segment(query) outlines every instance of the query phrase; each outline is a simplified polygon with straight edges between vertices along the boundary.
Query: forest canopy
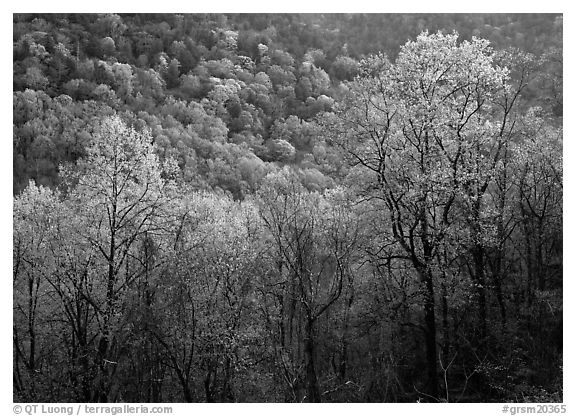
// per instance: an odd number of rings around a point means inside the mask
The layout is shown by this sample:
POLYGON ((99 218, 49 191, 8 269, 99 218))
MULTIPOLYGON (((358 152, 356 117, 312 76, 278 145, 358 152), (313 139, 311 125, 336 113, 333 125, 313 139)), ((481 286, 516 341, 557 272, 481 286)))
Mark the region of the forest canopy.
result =
POLYGON ((544 14, 14 14, 13 19, 13 400, 23 402, 487 402, 562 402, 562 212, 563 190, 562 134, 562 15, 544 14))

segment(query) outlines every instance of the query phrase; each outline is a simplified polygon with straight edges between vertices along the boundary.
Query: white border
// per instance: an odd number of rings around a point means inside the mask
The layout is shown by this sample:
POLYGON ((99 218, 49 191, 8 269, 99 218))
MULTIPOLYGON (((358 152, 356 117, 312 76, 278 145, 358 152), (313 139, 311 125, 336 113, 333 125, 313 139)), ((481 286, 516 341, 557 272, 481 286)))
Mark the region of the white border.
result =
MULTIPOLYGON (((564 216, 564 400, 569 414, 576 411, 576 404, 574 400, 574 354, 575 348, 572 325, 574 314, 572 297, 574 293, 574 256, 571 245, 576 219, 573 214, 574 200, 576 138, 574 134, 573 110, 574 84, 571 71, 574 67, 574 49, 570 41, 575 39, 573 12, 567 1, 518 1, 486 0, 478 2, 447 1, 411 2, 358 0, 342 2, 291 0, 284 3, 233 1, 229 0, 206 2, 192 1, 168 3, 157 2, 139 3, 104 0, 96 3, 80 2, 42 2, 36 0, 24 2, 4 2, 0 7, 8 9, 2 15, 2 54, 7 60, 12 54, 12 14, 22 12, 108 12, 177 13, 211 12, 218 13, 231 12, 310 13, 319 12, 332 13, 355 12, 388 13, 559 13, 564 13, 564 72, 569 77, 564 77, 565 98, 564 113, 568 116, 565 121, 564 164, 565 173, 564 216)), ((2 307, 0 315, 1 357, 5 357, 0 394, 0 414, 12 415, 12 269, 12 82, 12 67, 5 65, 2 87, 3 138, 1 142, 0 185, 4 198, 0 201, 1 213, 0 256, 3 273, 0 282, 0 303, 2 307)), ((193 404, 172 404, 176 415, 203 414, 222 412, 244 415, 269 414, 293 416, 295 412, 309 414, 321 412, 347 414, 351 411, 369 414, 420 412, 435 415, 493 415, 502 414, 500 404, 324 404, 320 405, 262 404, 193 404)))

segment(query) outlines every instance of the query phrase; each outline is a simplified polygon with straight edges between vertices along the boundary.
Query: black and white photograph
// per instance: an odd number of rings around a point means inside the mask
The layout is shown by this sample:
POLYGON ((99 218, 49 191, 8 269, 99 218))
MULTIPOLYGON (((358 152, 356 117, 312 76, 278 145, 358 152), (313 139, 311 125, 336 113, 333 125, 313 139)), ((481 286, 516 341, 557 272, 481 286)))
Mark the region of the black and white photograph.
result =
POLYGON ((563 300, 563 13, 336 13, 325 7, 326 13, 13 13, 12 254, 12 307, 5 310, 12 329, 12 403, 7 414, 91 414, 116 409, 91 405, 132 403, 141 414, 146 404, 205 403, 501 403, 493 414, 564 413, 563 300), (82 407, 57 406, 84 403, 82 407))

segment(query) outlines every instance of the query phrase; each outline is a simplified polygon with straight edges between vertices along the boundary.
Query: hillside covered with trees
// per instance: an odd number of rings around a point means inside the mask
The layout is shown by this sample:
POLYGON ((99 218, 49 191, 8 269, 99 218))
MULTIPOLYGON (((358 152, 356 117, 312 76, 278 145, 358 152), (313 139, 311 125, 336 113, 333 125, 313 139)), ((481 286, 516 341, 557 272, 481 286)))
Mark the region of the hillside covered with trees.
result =
POLYGON ((562 402, 562 212, 563 190, 562 135, 562 15, 545 14, 210 14, 14 14, 13 19, 13 392, 17 402, 562 402))

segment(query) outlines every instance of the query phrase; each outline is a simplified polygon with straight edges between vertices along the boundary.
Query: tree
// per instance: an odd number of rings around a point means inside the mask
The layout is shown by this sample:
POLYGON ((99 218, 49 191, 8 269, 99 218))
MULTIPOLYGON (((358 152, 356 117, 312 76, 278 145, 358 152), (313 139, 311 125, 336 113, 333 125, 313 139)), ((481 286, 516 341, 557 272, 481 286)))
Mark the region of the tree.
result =
POLYGON ((170 89, 177 88, 180 84, 180 68, 181 66, 179 60, 175 58, 170 61, 170 63, 167 68, 164 78, 166 82, 166 88, 170 89))
POLYGON ((163 361, 175 374, 187 402, 198 401, 202 397, 208 402, 234 401, 238 390, 243 389, 241 380, 251 368, 255 352, 252 345, 259 343, 259 325, 254 311, 256 307, 255 294, 257 276, 264 272, 265 267, 261 260, 261 229, 255 208, 251 203, 238 204, 226 196, 195 192, 175 200, 169 212, 164 237, 168 243, 163 251, 167 260, 161 267, 162 279, 156 281, 152 289, 154 300, 150 305, 150 316, 145 324, 164 353, 163 361))
MULTIPOLYGON (((498 106, 509 92, 507 70, 494 64, 491 50, 486 40, 474 39, 457 44, 458 34, 447 35, 422 33, 417 39, 403 46, 394 64, 381 55, 362 61, 360 79, 348 84, 349 95, 337 110, 336 123, 341 144, 349 153, 352 164, 370 175, 361 182, 367 197, 377 200, 383 210, 382 222, 388 225, 379 252, 389 260, 406 261, 411 264, 423 287, 423 300, 428 381, 428 395, 438 398, 436 306, 436 284, 447 261, 439 256, 463 228, 470 230, 476 243, 470 248, 475 256, 476 270, 471 274, 478 287, 478 303, 482 338, 485 332, 485 293, 482 261, 484 254, 479 235, 483 197, 496 172, 506 142, 510 140, 510 108, 498 106), (470 218, 468 225, 461 222, 462 217, 470 218)), ((454 257, 459 252, 450 251, 454 257)))
POLYGON ((283 139, 275 139, 269 141, 268 145, 269 151, 270 156, 272 160, 277 160, 283 162, 290 162, 294 157, 296 153, 294 146, 287 141, 283 139))
POLYGON ((291 390, 292 400, 321 402, 320 385, 318 378, 318 322, 330 309, 340 297, 346 280, 352 278, 352 268, 358 236, 358 223, 353 221, 354 216, 341 191, 327 192, 323 195, 306 191, 299 182, 297 176, 286 168, 280 172, 268 175, 265 183, 258 193, 258 204, 262 218, 272 243, 271 259, 279 269, 271 282, 265 282, 265 289, 276 299, 279 304, 279 309, 278 360, 286 376, 284 377, 291 390), (299 398, 293 374, 289 367, 297 366, 299 343, 303 344, 305 397, 299 398), (286 362, 285 355, 293 364, 286 362))
POLYGON ((96 266, 102 274, 103 279, 95 285, 99 290, 92 294, 98 316, 99 327, 98 354, 98 376, 92 400, 108 401, 113 385, 113 378, 121 355, 117 335, 122 325, 119 315, 126 291, 144 271, 135 258, 133 251, 137 242, 155 230, 154 222, 163 202, 164 182, 160 175, 160 167, 147 132, 142 134, 126 126, 117 116, 104 120, 94 136, 93 144, 87 149, 87 157, 79 161, 77 170, 64 169, 61 174, 65 183, 69 186, 68 201, 77 217, 82 218, 83 227, 77 230, 79 235, 94 251, 99 258, 96 266))
POLYGON ((529 303, 533 302, 534 290, 544 291, 557 285, 552 280, 557 271, 555 268, 561 253, 563 176, 562 159, 562 134, 560 129, 549 126, 539 113, 538 109, 533 109, 522 119, 521 130, 523 140, 513 146, 514 153, 511 163, 514 174, 511 178, 517 193, 517 202, 519 206, 518 219, 522 229, 525 253, 523 254, 526 270, 526 297, 529 303))
POLYGON ((358 71, 358 62, 351 58, 347 56, 338 56, 335 60, 331 67, 331 72, 336 79, 342 81, 346 80, 350 81, 357 75, 358 71))
POLYGON ((46 351, 49 347, 49 315, 56 311, 46 306, 46 298, 52 296, 48 279, 55 266, 50 255, 51 244, 56 235, 54 216, 58 213, 60 206, 57 195, 45 187, 38 187, 32 182, 14 202, 14 217, 13 285, 14 329, 13 333, 14 353, 14 388, 20 398, 34 399, 49 391, 49 385, 39 371, 45 367, 46 351))

